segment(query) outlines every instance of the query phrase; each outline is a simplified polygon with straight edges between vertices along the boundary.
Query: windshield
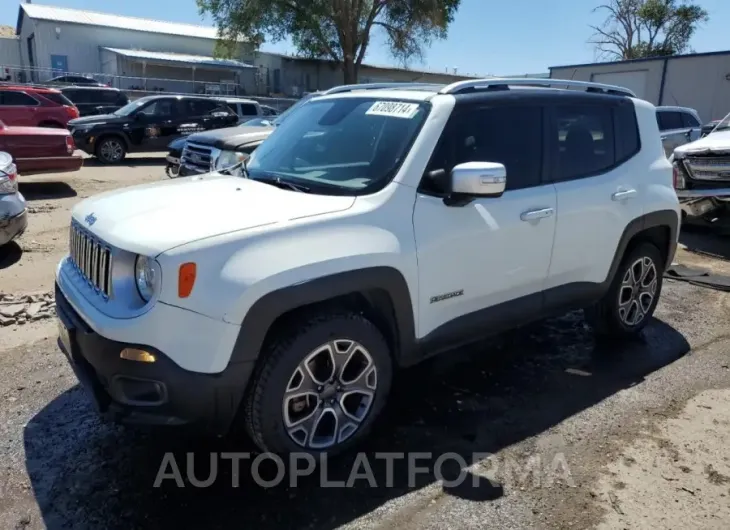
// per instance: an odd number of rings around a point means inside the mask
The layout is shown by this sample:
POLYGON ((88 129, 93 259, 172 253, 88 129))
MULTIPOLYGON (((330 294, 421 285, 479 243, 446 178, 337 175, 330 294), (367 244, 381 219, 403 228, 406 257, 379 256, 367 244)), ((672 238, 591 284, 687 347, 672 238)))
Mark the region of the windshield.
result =
POLYGON ((298 101, 275 118, 272 122, 274 126, 278 126, 295 110, 299 108, 310 100, 315 96, 321 93, 312 93, 303 97, 298 101))
POLYGON ((349 98, 326 100, 317 99, 302 107, 272 133, 252 154, 247 163, 248 176, 253 179, 279 179, 310 187, 324 193, 356 195, 375 191, 392 179, 406 155, 428 113, 430 105, 422 102, 381 100, 370 98, 349 98))
POLYGON ((719 122, 711 132, 710 134, 720 131, 730 129, 730 114, 728 114, 719 122))
POLYGON ((141 98, 129 103, 113 112, 113 114, 120 116, 128 116, 143 105, 149 101, 149 98, 141 98))

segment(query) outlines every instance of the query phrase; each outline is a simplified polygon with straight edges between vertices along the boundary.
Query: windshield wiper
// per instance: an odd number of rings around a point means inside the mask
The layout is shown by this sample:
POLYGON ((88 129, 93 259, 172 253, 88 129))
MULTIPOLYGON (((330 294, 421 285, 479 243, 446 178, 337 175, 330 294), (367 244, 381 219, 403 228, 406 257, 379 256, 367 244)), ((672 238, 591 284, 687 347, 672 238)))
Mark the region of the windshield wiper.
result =
POLYGON ((282 189, 287 189, 292 191, 296 191, 306 193, 310 192, 310 188, 299 184, 295 184, 289 181, 283 180, 277 176, 278 177, 260 178, 252 179, 264 183, 276 186, 282 189))

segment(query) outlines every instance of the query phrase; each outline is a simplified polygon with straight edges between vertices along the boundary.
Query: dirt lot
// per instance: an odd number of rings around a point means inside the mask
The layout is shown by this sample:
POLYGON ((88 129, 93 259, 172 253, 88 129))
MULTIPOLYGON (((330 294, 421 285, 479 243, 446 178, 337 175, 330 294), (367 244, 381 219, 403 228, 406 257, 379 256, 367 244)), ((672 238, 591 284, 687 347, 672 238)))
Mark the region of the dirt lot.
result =
MULTIPOLYGON (((727 528, 730 520, 730 336, 727 326, 730 294, 668 280, 655 319, 639 339, 618 343, 596 342, 577 312, 443 356, 400 375, 384 419, 365 449, 369 458, 380 452, 458 453, 466 462, 470 479, 454 487, 447 482, 460 470, 447 467, 441 477, 427 459, 419 463, 429 469, 409 485, 404 463, 396 461, 391 483, 384 467, 373 465, 376 485, 358 479, 350 488, 321 487, 321 474, 300 481, 296 489, 284 484, 264 490, 242 475, 240 487, 232 488, 230 467, 220 466, 217 480, 209 488, 176 487, 173 480, 153 488, 164 455, 170 451, 181 464, 192 453, 198 480, 206 477, 210 452, 253 450, 240 438, 205 440, 181 432, 135 430, 102 423, 55 345, 55 324, 51 318, 0 328, 0 528, 403 528, 557 528, 727 528), (529 462, 539 466, 527 473, 529 462)), ((78 175, 21 179, 31 207, 30 228, 17 245, 0 255, 0 293, 24 294, 51 291, 54 267, 65 251, 70 207, 83 197, 122 186, 164 178, 161 159, 132 158, 126 166, 112 169, 87 164, 78 175)), ((678 261, 730 274, 728 240, 702 228, 684 231, 678 261)), ((347 480, 354 456, 329 462, 328 480, 347 480)))

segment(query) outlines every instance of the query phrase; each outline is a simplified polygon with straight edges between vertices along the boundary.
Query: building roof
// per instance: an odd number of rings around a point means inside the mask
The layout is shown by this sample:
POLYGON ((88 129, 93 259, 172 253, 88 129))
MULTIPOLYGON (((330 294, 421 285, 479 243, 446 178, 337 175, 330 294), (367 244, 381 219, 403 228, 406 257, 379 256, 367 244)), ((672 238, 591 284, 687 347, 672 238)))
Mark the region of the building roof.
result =
POLYGON ((161 52, 103 47, 102 49, 110 51, 116 54, 135 59, 157 61, 157 62, 182 63, 189 65, 194 65, 241 69, 256 69, 255 66, 237 60, 229 59, 218 59, 208 56, 191 55, 185 54, 161 52))
POLYGON ((211 39, 217 39, 217 31, 215 27, 160 21, 135 17, 131 17, 66 8, 42 5, 31 3, 24 3, 20 5, 16 32, 20 34, 23 11, 31 19, 109 27, 138 31, 211 39))
POLYGON ((672 60, 681 59, 703 57, 726 55, 730 55, 730 50, 726 50, 724 51, 720 51, 697 53, 668 56, 661 56, 637 59, 614 61, 576 64, 569 65, 553 66, 549 67, 549 70, 558 69, 573 68, 586 67, 600 65, 616 65, 640 63, 656 61, 672 60))

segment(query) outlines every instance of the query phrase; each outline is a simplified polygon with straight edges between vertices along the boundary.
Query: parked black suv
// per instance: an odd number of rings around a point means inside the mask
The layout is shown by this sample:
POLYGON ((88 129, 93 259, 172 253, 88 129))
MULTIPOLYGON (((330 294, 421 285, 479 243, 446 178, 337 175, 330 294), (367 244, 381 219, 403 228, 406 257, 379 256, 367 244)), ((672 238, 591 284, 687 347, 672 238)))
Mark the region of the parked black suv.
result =
POLYGON ((111 113, 128 104, 130 99, 119 89, 107 87, 85 87, 75 86, 61 88, 61 92, 76 105, 80 112, 81 117, 92 115, 106 114, 111 113))
POLYGON ((68 127, 78 148, 97 157, 102 163, 120 163, 128 152, 145 152, 164 151, 169 142, 176 138, 196 132, 232 126, 240 119, 225 103, 208 98, 192 96, 148 96, 131 102, 113 113, 79 118, 68 121, 68 127))

